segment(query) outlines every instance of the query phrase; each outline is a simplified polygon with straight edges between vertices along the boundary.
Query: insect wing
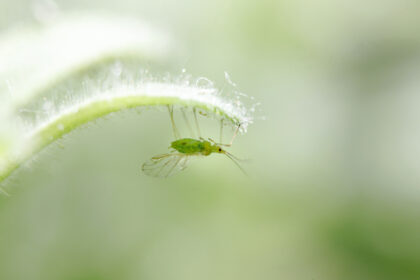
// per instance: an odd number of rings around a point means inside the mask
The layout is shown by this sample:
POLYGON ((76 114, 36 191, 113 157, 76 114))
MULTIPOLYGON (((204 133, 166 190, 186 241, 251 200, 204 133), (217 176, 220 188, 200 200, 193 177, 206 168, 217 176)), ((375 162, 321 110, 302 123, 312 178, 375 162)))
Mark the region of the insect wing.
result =
POLYGON ((178 167, 180 170, 181 171, 185 169, 188 165, 188 164, 190 157, 188 156, 183 156, 183 157, 180 162, 179 161, 178 167))
POLYGON ((188 159, 188 156, 182 154, 176 153, 166 154, 158 155, 153 157, 142 165, 142 171, 146 174, 150 176, 157 177, 166 177, 171 176, 186 168, 188 159))

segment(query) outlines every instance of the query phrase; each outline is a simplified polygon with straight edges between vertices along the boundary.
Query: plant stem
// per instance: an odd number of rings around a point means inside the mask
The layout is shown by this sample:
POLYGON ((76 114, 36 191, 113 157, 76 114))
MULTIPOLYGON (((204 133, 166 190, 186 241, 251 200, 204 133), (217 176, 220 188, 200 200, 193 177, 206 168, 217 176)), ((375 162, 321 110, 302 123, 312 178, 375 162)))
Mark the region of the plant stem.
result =
POLYGON ((119 96, 111 98, 107 97, 102 99, 96 98, 91 100, 70 108, 35 129, 26 136, 25 143, 29 143, 24 151, 21 151, 17 156, 7 157, 3 160, 3 168, 0 169, 0 182, 4 180, 8 177, 19 167, 25 162, 31 158, 31 156, 39 152, 50 144, 79 127, 91 121, 102 117, 111 113, 144 106, 158 106, 175 105, 199 108, 208 112, 212 112, 235 124, 242 121, 230 112, 225 110, 222 106, 218 106, 214 104, 196 100, 177 97, 132 95, 130 96, 119 96))

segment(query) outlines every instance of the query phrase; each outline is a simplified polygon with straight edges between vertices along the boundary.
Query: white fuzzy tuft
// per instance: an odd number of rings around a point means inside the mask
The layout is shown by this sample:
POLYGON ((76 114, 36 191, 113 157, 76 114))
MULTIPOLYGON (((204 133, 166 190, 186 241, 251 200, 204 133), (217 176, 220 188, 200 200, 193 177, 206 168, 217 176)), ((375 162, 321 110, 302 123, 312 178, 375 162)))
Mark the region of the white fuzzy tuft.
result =
MULTIPOLYGON (((227 119, 227 123, 231 123, 232 127, 240 125, 240 130, 242 133, 246 132, 248 125, 253 122, 253 106, 249 108, 240 100, 244 98, 233 92, 231 97, 224 96, 210 81, 203 83, 203 78, 192 79, 190 75, 183 75, 172 79, 167 76, 165 79, 154 78, 147 70, 139 71, 134 75, 131 75, 123 69, 119 69, 118 75, 107 76, 107 78, 99 81, 84 81, 84 88, 82 93, 79 92, 75 93, 70 90, 58 96, 44 97, 40 103, 32 104, 32 107, 21 109, 22 116, 32 113, 30 118, 37 120, 31 124, 30 135, 55 122, 64 115, 68 115, 97 102, 107 101, 111 103, 117 100, 132 97, 176 98, 182 101, 178 104, 175 103, 171 105, 177 105, 195 107, 199 107, 207 112, 211 116, 227 119)), ((117 63, 116 67, 121 67, 120 63, 117 63)), ((108 72, 113 72, 112 67, 108 72)))

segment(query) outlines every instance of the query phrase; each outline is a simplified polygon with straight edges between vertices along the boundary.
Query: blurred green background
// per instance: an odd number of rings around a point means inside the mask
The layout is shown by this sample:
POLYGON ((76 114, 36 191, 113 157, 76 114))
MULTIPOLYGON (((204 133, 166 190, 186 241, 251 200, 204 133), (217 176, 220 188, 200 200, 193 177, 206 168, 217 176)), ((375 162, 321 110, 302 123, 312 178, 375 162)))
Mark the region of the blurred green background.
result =
MULTIPOLYGON (((258 116, 266 116, 266 120, 256 120, 246 135, 239 137, 231 150, 237 156, 251 159, 243 165, 251 176, 247 178, 227 159, 215 156, 193 162, 187 170, 169 179, 149 178, 139 171, 140 164, 154 154, 164 152, 172 138, 167 112, 155 110, 120 114, 73 133, 62 142, 64 149, 55 144, 12 180, 11 197, 0 196, 0 280, 35 279, 103 280, 112 279, 332 279, 420 279, 420 32, 420 1, 414 0, 333 1, 274 0, 152 1, 128 0, 60 0, 55 2, 61 12, 103 12, 138 18, 169 32, 178 48, 177 55, 170 67, 179 73, 184 68, 196 77, 205 76, 221 87, 225 84, 224 71, 228 72, 241 90, 262 103, 258 116)), ((0 0, 0 30, 35 20, 37 5, 51 5, 50 1, 0 0)))

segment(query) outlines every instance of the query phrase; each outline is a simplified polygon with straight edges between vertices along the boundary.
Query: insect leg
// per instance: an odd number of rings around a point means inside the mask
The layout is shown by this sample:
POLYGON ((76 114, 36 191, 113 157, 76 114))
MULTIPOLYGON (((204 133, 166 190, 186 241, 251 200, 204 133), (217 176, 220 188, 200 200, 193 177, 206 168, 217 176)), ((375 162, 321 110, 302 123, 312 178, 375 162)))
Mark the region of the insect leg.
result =
POLYGON ((181 108, 181 110, 184 120, 185 121, 188 128, 190 132, 192 137, 195 138, 195 135, 189 122, 185 112, 183 108, 181 108))
POLYGON ((196 112, 196 108, 193 108, 193 112, 196 126, 197 130, 197 132, 200 139, 201 137, 201 132, 199 126, 197 117, 196 112))
POLYGON ((220 143, 224 142, 222 141, 223 137, 223 127, 224 123, 223 125, 224 119, 221 119, 220 122, 220 143))
POLYGON ((241 124, 239 124, 236 129, 231 140, 229 144, 225 146, 230 146, 234 143, 233 142, 237 135, 239 131, 241 124))
POLYGON ((235 131, 233 136, 229 144, 218 143, 213 140, 213 139, 209 138, 207 139, 211 142, 215 144, 220 146, 224 146, 228 147, 232 146, 233 142, 239 131, 240 126, 239 124, 235 131))
MULTIPOLYGON (((208 138, 208 140, 214 144, 219 145, 221 144, 216 142, 211 138, 208 138)), ((200 140, 201 140, 201 139, 200 138, 200 140)), ((204 139, 203 138, 203 140, 204 140, 204 139)))
POLYGON ((173 115, 173 107, 172 105, 168 105, 168 109, 171 121, 172 126, 175 139, 179 139, 180 137, 179 132, 176 127, 173 115))

